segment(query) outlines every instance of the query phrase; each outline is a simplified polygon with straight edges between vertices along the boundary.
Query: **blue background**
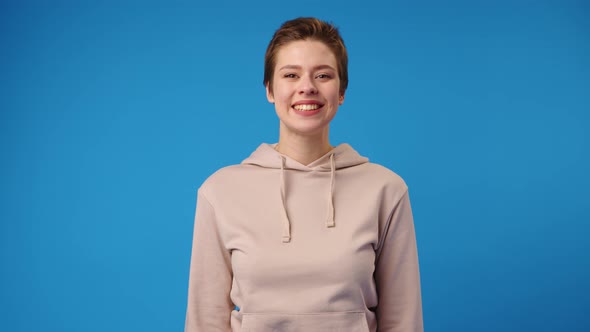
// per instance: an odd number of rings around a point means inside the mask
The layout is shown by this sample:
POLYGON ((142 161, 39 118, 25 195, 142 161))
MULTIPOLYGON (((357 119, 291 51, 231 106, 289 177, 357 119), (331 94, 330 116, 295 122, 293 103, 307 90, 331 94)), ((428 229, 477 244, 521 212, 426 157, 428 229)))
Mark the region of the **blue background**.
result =
POLYGON ((1 212, 0 331, 179 331, 183 329, 196 190, 205 178, 220 167, 240 162, 262 142, 276 142, 279 123, 262 87, 263 55, 272 33, 283 21, 300 16, 316 16, 338 24, 350 53, 350 82, 346 100, 332 126, 332 143, 350 142, 358 151, 402 175, 410 187, 419 245, 426 331, 590 331, 589 205, 590 7, 587 1, 449 1, 372 2, 312 1, 284 2, 173 1, 164 3, 91 1, 0 2, 0 92, 1 212))

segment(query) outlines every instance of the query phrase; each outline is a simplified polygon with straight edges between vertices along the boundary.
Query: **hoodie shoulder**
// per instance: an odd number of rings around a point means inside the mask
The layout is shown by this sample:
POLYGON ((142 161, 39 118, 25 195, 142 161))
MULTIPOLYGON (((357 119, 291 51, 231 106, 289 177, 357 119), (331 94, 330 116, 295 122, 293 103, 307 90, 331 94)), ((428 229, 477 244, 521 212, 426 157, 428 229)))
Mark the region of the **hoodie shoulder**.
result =
POLYGON ((258 165, 257 160, 262 159, 267 162, 273 158, 271 156, 275 151, 272 145, 263 143, 246 159, 239 164, 236 164, 223 167, 219 169, 209 176, 202 184, 198 190, 207 193, 211 193, 211 191, 217 191, 221 188, 226 188, 234 182, 248 170, 252 168, 253 165, 258 165))
POLYGON ((232 183, 236 176, 243 172, 243 167, 244 169, 246 165, 238 164, 222 167, 209 176, 202 184, 199 189, 201 191, 206 193, 216 189, 214 188, 225 187, 232 183))
POLYGON ((374 178, 383 183, 388 187, 401 192, 404 192, 408 190, 408 187, 406 183, 403 178, 392 170, 382 165, 374 163, 367 163, 366 166, 374 178))
POLYGON ((274 145, 263 143, 258 146, 258 148, 254 151, 253 151, 249 157, 242 161, 241 165, 254 165, 271 168, 276 168, 280 167, 280 160, 279 158, 280 154, 274 149, 274 145))

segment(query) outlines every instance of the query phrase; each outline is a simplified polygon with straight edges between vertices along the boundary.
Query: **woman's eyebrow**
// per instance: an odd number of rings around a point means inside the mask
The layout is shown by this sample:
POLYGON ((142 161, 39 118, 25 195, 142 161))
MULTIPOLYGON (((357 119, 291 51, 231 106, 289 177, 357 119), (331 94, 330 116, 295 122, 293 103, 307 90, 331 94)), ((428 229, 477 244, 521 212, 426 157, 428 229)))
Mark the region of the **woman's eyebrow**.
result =
POLYGON ((334 70, 336 69, 331 66, 326 64, 324 65, 320 65, 313 68, 316 70, 321 69, 325 69, 334 70))
POLYGON ((295 65, 286 65, 282 67, 278 70, 293 69, 301 69, 301 66, 295 65))

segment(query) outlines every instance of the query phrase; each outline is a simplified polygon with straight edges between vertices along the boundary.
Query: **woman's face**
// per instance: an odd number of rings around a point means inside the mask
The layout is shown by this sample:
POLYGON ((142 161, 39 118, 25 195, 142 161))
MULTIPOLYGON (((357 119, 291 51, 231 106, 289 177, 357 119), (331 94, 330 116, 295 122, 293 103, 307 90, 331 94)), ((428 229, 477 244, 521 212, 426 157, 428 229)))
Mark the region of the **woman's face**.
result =
POLYGON ((294 134, 307 136, 312 135, 327 134, 330 122, 336 114, 339 105, 343 102, 344 96, 339 93, 340 83, 335 55, 324 43, 313 40, 302 40, 288 43, 280 48, 277 53, 271 93, 268 85, 266 89, 268 101, 275 104, 275 108, 281 123, 281 131, 287 131, 294 134))

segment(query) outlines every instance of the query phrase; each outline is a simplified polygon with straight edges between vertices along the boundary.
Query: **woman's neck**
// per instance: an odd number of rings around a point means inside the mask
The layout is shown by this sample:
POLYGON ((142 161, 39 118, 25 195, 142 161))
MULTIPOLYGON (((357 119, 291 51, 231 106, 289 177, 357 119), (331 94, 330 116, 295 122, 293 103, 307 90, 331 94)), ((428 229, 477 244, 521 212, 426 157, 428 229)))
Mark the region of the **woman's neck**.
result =
POLYGON ((304 165, 307 165, 318 159, 334 148, 330 145, 327 133, 326 135, 316 136, 285 135, 283 134, 280 135, 279 142, 275 147, 277 151, 304 165))

